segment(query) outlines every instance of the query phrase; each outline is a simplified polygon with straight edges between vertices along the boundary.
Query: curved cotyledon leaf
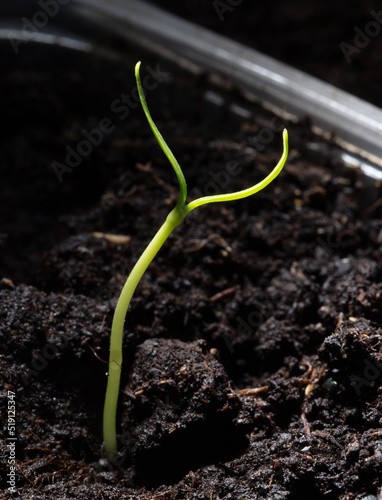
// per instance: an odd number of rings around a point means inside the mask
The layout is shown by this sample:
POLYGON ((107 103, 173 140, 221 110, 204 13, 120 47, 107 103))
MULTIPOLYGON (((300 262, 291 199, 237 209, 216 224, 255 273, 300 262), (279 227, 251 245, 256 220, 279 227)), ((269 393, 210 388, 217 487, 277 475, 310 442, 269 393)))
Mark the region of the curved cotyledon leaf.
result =
POLYGON ((246 189, 232 193, 213 195, 199 198, 186 204, 187 192, 186 180, 180 166, 154 122, 149 111, 139 73, 141 63, 137 62, 135 69, 135 73, 139 95, 143 110, 153 133, 159 145, 170 162, 178 179, 180 192, 178 202, 136 263, 126 281, 119 298, 114 314, 112 325, 110 343, 109 369, 103 416, 103 430, 105 454, 111 460, 116 456, 117 452, 116 417, 122 361, 122 346, 124 322, 131 299, 142 276, 157 253, 172 232, 192 210, 205 204, 238 200, 250 196, 263 189, 276 178, 281 171, 286 161, 288 154, 288 134, 285 128, 283 132, 283 152, 279 161, 270 174, 257 184, 246 189))

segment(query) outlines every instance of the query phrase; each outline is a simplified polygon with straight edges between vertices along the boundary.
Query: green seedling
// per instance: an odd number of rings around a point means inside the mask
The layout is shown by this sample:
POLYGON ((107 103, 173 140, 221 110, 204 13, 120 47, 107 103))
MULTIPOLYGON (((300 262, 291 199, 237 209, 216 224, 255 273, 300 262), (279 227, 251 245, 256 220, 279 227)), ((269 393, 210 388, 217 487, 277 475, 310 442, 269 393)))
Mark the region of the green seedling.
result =
POLYGON ((120 295, 115 311, 112 324, 110 346, 109 368, 103 418, 103 428, 104 446, 106 455, 110 460, 117 454, 116 422, 116 416, 122 361, 122 342, 125 317, 133 294, 142 276, 157 253, 172 232, 193 209, 205 204, 237 200, 248 197, 263 189, 275 179, 282 169, 286 161, 288 153, 288 135, 285 128, 283 132, 283 153, 278 163, 269 175, 256 185, 234 193, 208 196, 202 197, 186 204, 187 192, 186 181, 180 166, 156 126, 149 112, 143 90, 139 73, 140 67, 140 61, 135 66, 135 75, 141 104, 149 124, 158 143, 170 162, 178 179, 180 192, 178 202, 145 250, 130 273, 120 295))

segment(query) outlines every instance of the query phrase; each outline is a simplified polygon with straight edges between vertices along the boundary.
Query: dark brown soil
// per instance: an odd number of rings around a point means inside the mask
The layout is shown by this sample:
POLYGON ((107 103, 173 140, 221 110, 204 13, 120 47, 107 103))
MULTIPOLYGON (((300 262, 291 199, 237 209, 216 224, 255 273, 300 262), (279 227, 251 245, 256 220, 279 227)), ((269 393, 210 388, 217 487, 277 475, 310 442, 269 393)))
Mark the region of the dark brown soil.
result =
MULTIPOLYGON (((263 192, 237 203, 211 205, 197 210, 173 233, 140 283, 129 310, 125 328, 123 378, 118 417, 120 454, 113 464, 102 456, 102 411, 106 380, 109 335, 113 310, 127 274, 176 201, 177 187, 173 172, 155 142, 138 106, 124 121, 110 111, 110 102, 134 88, 132 64, 115 71, 95 58, 86 63, 71 53, 69 71, 63 53, 48 61, 49 71, 37 69, 29 51, 22 72, 6 68, 0 80, 1 114, 7 126, 1 141, 1 256, 0 325, 2 390, 1 417, 6 424, 8 396, 15 392, 16 425, 16 493, 6 492, 9 454, 3 442, 1 498, 46 499, 296 499, 376 499, 382 485, 382 318, 381 185, 341 166, 334 155, 312 154, 309 146, 314 140, 307 124, 289 125, 291 148, 289 161, 280 177, 263 192), (50 163, 64 161, 66 145, 74 146, 105 117, 110 115, 116 129, 59 183, 50 163), (125 236, 117 241, 109 235, 125 236)), ((281 138, 278 130, 272 143, 254 146, 253 140, 267 121, 256 107, 258 122, 238 120, 204 100, 204 81, 180 76, 175 82, 163 83, 147 97, 155 118, 186 173, 190 193, 234 190, 249 186, 266 175, 281 155, 281 138)), ((227 104, 241 98, 234 93, 225 96, 227 104)), ((1 439, 10 437, 5 423, 1 439)))

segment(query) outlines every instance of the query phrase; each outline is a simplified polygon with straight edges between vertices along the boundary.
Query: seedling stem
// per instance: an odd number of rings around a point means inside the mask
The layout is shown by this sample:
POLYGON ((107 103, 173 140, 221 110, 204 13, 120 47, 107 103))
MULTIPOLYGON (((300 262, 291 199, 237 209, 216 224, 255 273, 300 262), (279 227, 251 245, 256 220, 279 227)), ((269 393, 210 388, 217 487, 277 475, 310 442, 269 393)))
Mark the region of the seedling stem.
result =
POLYGON ((113 459, 117 452, 116 423, 116 416, 122 361, 122 346, 124 322, 131 299, 142 276, 170 234, 192 210, 204 204, 236 200, 247 197, 265 188, 282 170, 288 155, 288 135, 285 128, 283 132, 283 153, 277 165, 267 177, 257 184, 247 189, 233 193, 219 195, 205 196, 186 204, 187 190, 186 182, 180 166, 154 123, 148 109, 142 86, 139 71, 141 62, 137 62, 135 69, 135 73, 140 100, 145 114, 153 133, 161 148, 169 160, 178 178, 180 193, 177 204, 167 217, 166 220, 147 247, 133 268, 122 290, 116 307, 112 324, 110 346, 109 369, 103 417, 103 431, 105 452, 108 459, 113 459))

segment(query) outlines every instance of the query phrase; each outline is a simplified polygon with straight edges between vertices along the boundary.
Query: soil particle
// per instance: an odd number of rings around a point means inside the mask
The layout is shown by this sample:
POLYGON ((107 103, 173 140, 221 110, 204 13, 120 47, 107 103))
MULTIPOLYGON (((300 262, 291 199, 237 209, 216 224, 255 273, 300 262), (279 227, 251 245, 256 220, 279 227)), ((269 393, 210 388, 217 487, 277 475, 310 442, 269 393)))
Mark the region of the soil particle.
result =
POLYGON ((338 387, 338 391, 342 397, 356 398, 360 401, 374 399, 377 395, 382 376, 382 329, 377 325, 366 319, 352 317, 346 320, 341 316, 336 329, 333 334, 328 336, 323 343, 319 351, 320 358, 326 362, 331 377, 331 384, 338 387))
POLYGON ((138 347, 129 382, 126 389, 128 396, 123 427, 131 432, 130 450, 133 454, 139 478, 147 484, 174 482, 191 469, 196 470, 201 466, 221 459, 228 460, 243 451, 247 443, 244 425, 238 426, 236 420, 240 407, 240 399, 233 391, 223 367, 208 351, 205 341, 185 343, 178 340, 162 339, 146 340, 138 347))

